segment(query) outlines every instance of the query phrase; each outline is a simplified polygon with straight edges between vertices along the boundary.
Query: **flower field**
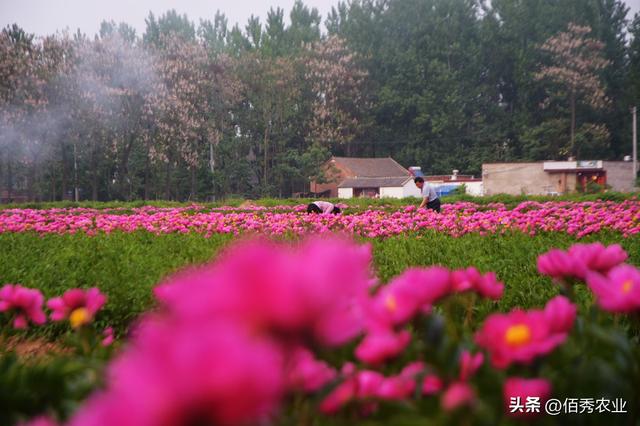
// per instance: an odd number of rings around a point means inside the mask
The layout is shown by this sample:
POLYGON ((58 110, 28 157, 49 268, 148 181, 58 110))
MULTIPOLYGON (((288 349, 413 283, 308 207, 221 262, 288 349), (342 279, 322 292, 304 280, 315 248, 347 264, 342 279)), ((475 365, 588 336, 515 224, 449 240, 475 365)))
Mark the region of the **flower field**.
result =
POLYGON ((640 420, 640 346, 640 202, 630 199, 622 202, 598 201, 523 202, 517 205, 469 203, 445 204, 441 215, 407 206, 348 207, 341 216, 307 215, 302 204, 243 208, 209 206, 22 209, 0 209, 0 316, 3 348, 0 355, 0 424, 79 425, 209 425, 486 424, 637 424, 640 420), (45 343, 48 349, 25 355, 24 345, 45 343))
POLYGON ((98 233, 146 231, 156 234, 196 232, 204 235, 253 233, 263 235, 280 235, 290 233, 295 235, 314 234, 338 231, 369 238, 386 237, 405 233, 432 230, 455 237, 474 232, 485 234, 503 233, 513 230, 534 234, 540 232, 563 232, 580 237, 605 230, 620 232, 625 237, 640 233, 640 202, 632 199, 619 203, 608 201, 580 202, 523 202, 511 210, 501 203, 483 205, 467 202, 444 205, 442 214, 435 214, 428 210, 417 211, 414 205, 398 209, 355 209, 351 213, 347 207, 344 215, 309 215, 305 213, 306 205, 265 207, 257 206, 242 209, 231 207, 208 208, 198 205, 174 208, 160 208, 156 207, 101 209, 80 208, 39 210, 25 209, 8 209, 0 211, 0 233, 32 231, 41 234, 85 233, 91 235, 98 233))

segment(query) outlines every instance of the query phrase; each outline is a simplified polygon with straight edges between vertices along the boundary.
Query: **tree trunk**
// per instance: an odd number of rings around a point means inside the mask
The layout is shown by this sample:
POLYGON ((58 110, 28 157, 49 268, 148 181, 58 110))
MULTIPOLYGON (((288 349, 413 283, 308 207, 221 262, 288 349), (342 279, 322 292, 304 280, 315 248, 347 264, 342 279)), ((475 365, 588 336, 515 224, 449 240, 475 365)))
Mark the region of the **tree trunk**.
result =
POLYGON ((171 162, 169 161, 168 160, 167 164, 165 176, 165 192, 164 196, 165 200, 169 200, 170 198, 170 190, 171 190, 170 186, 171 182, 171 162))
POLYGON ((54 202, 55 200, 56 202, 56 177, 55 170, 56 172, 55 162, 53 166, 51 169, 51 192, 50 201, 54 202))
POLYGON ((128 163, 131 151, 133 146, 134 135, 130 133, 128 142, 124 149, 120 166, 119 164, 120 176, 120 191, 125 200, 130 201, 132 197, 131 190, 131 186, 128 178, 129 172, 128 163))
POLYGON ((62 161, 61 166, 62 164, 61 177, 61 190, 62 192, 61 201, 64 201, 65 199, 66 194, 67 190, 67 181, 66 158, 64 146, 63 144, 61 148, 62 149, 61 158, 62 156, 62 161))
POLYGON ((197 176, 196 171, 197 171, 195 167, 192 167, 190 171, 191 173, 191 186, 190 195, 189 197, 190 201, 195 201, 197 198, 197 176))
POLYGON ((35 201, 35 199, 33 191, 34 180, 35 170, 34 171, 35 166, 34 166, 27 168, 27 200, 31 202, 31 201, 35 201))
POLYGON ((91 157, 92 173, 92 184, 91 182, 92 190, 92 201, 97 201, 98 197, 98 186, 97 153, 97 149, 94 144, 92 151, 91 157))
POLYGON ((268 123, 265 123, 264 144, 264 159, 263 182, 263 186, 265 187, 267 186, 267 182, 268 174, 267 176, 268 158, 268 147, 269 131, 269 127, 268 123))
POLYGON ((209 161, 211 177, 211 188, 212 200, 215 200, 215 167, 215 163, 214 150, 213 143, 209 143, 210 151, 210 157, 209 161))
POLYGON ((571 129, 570 150, 571 154, 577 157, 575 145, 575 134, 576 120, 575 91, 572 90, 570 95, 571 121, 571 129))
POLYGON ((144 182, 144 192, 143 199, 148 201, 149 197, 149 190, 150 184, 149 180, 150 176, 150 162, 148 154, 147 154, 145 163, 144 182))
POLYGON ((12 202, 12 198, 13 174, 12 165, 10 155, 8 152, 7 159, 7 196, 8 202, 12 202))

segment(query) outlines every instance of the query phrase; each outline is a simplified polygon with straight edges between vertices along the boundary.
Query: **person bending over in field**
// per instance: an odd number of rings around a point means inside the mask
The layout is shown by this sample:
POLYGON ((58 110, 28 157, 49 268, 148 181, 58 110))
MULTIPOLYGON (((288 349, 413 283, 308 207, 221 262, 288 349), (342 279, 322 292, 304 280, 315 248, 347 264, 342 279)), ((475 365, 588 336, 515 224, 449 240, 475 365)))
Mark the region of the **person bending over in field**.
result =
POLYGON ((435 190, 434 186, 424 181, 423 177, 415 177, 414 180, 415 185, 421 190, 421 194, 423 198, 419 208, 427 207, 425 208, 431 209, 439 213, 441 209, 441 203, 439 198, 435 190))
POLYGON ((311 203, 307 207, 307 213, 328 214, 332 213, 333 214, 337 214, 341 213, 341 209, 332 203, 323 201, 316 201, 311 203))

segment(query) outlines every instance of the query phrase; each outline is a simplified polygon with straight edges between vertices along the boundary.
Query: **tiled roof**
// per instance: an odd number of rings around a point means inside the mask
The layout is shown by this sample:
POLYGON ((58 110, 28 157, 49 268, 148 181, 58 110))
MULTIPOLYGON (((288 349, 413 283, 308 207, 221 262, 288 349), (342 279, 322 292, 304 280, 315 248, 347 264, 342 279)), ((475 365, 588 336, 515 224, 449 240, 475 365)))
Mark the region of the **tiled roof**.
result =
POLYGON ((365 158, 343 157, 333 157, 330 161, 338 164, 352 172, 352 177, 398 177, 411 176, 411 173, 390 157, 382 158, 365 158))
POLYGON ((375 178, 377 177, 348 178, 338 185, 339 188, 368 188, 391 187, 401 187, 412 178, 408 176, 406 177, 389 177, 375 178))

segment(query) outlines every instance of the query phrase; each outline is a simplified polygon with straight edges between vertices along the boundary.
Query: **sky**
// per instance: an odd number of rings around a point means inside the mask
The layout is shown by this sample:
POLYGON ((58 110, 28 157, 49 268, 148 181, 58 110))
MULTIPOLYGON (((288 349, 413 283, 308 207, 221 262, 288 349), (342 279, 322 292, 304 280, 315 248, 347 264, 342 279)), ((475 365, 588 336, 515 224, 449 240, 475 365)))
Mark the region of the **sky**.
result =
MULTIPOLYGON (((28 32, 40 35, 52 34, 59 30, 70 29, 72 33, 78 28, 89 36, 97 33, 101 20, 113 20, 118 23, 125 22, 133 26, 139 35, 143 33, 145 28, 145 18, 151 10, 156 16, 174 8, 180 13, 186 13, 191 20, 198 23, 200 18, 213 20, 216 10, 220 10, 227 16, 230 27, 237 23, 243 28, 251 14, 258 15, 264 23, 268 11, 272 6, 284 9, 286 19, 295 0, 98 0, 0 0, 0 26, 4 27, 9 24, 17 23, 28 32)), ((338 0, 303 0, 306 6, 317 8, 324 19, 338 0)), ((630 19, 634 13, 640 12, 640 0, 624 0, 631 10, 630 19)))

